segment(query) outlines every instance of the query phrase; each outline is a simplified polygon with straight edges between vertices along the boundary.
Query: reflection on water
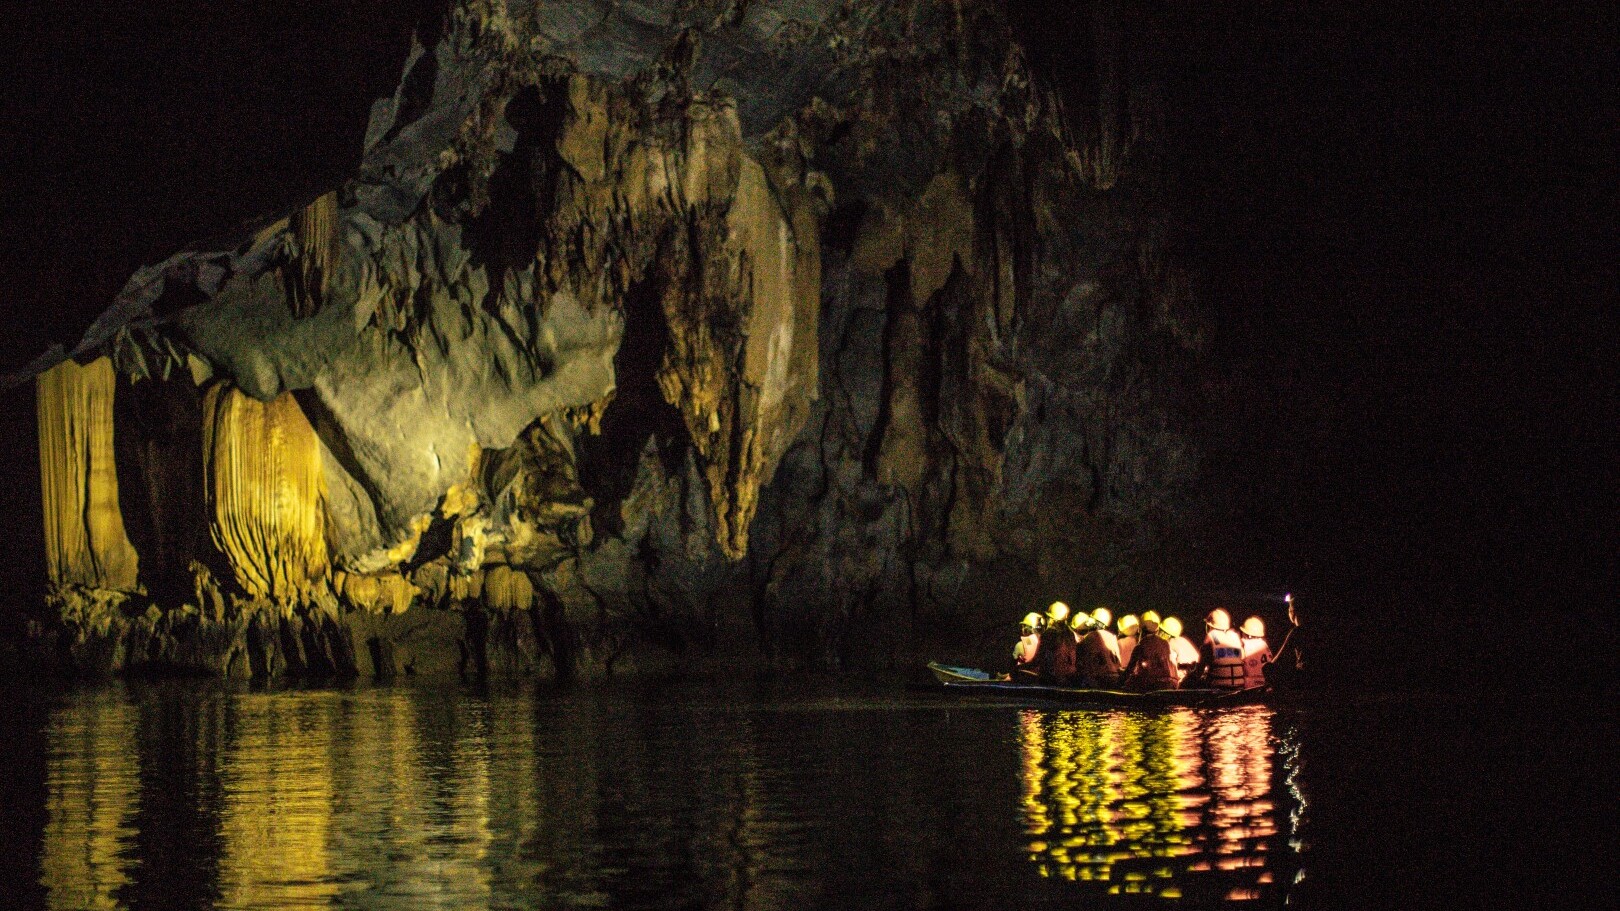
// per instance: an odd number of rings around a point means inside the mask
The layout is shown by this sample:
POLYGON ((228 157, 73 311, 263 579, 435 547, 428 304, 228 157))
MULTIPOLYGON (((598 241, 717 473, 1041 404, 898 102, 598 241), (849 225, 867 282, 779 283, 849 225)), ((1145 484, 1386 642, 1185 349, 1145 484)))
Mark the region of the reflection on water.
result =
POLYGON ((57 716, 51 732, 53 755, 48 764, 48 821, 43 835, 43 878, 50 886, 51 909, 99 911, 121 907, 114 894, 129 882, 122 856, 138 791, 138 783, 133 753, 136 711, 108 692, 91 699, 88 711, 57 716))
POLYGON ((263 693, 190 683, 77 692, 60 697, 43 730, 42 829, 10 835, 37 854, 45 907, 53 909, 188 909, 689 908, 1004 907, 1010 895, 1026 906, 1071 907, 1078 898, 1205 896, 1280 899, 1299 864, 1287 838, 1302 804, 1289 790, 1287 739, 1271 710, 1258 707, 1223 713, 1042 712, 956 706, 884 692, 871 697, 694 690, 551 691, 519 688, 494 694, 464 687, 391 687, 263 693))
MULTIPOLYGON (((1220 711, 1177 710, 1159 714, 1024 711, 1020 720, 1027 850, 1041 875, 1092 883, 1107 894, 1236 901, 1273 897, 1296 876, 1295 842, 1280 836, 1275 758, 1279 752, 1272 710, 1261 705, 1220 711)), ((1283 818, 1290 827, 1298 826, 1298 800, 1283 818)))

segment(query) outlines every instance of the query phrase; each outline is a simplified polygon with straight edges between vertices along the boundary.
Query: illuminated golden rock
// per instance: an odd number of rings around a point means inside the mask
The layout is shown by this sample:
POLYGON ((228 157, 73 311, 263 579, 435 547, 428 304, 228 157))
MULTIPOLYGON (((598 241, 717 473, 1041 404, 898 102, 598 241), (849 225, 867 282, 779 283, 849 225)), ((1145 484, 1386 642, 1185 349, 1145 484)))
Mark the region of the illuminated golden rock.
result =
POLYGON ((387 573, 375 575, 340 573, 334 574, 334 587, 347 603, 357 608, 379 613, 399 614, 407 611, 422 591, 419 587, 398 573, 387 573))
POLYGON ((485 574, 482 587, 483 602, 493 609, 506 611, 531 609, 535 604, 535 592, 532 582, 526 573, 504 565, 498 565, 489 568, 485 574))
POLYGON ((241 588, 251 596, 287 601, 305 598, 312 584, 324 580, 328 569, 319 440, 290 392, 268 403, 259 402, 225 383, 211 389, 204 400, 204 445, 210 530, 215 544, 226 557, 241 588))
POLYGON ((339 216, 336 190, 322 195, 291 216, 289 223, 295 249, 293 280, 289 284, 289 298, 295 316, 309 316, 319 309, 329 292, 329 288, 338 263, 339 251, 339 216))
MULTIPOLYGON (((665 400, 679 408, 699 455, 715 514, 717 540, 723 553, 735 560, 744 556, 760 486, 769 482, 781 457, 804 424, 819 384, 816 345, 820 292, 820 257, 813 214, 785 211, 776 192, 760 163, 741 155, 735 192, 725 215, 722 234, 713 235, 703 250, 682 250, 689 259, 665 261, 663 306, 672 341, 657 377, 665 400)), ((813 203, 800 196, 797 204, 808 211, 813 203)), ((722 134, 740 144, 740 138, 729 132, 722 134)))
POLYGON ((69 360, 38 376, 36 384, 45 539, 49 580, 55 586, 75 585, 99 589, 132 590, 137 586, 138 557, 127 536, 119 506, 118 485, 113 446, 113 408, 115 376, 110 360, 102 357, 83 367, 69 360))

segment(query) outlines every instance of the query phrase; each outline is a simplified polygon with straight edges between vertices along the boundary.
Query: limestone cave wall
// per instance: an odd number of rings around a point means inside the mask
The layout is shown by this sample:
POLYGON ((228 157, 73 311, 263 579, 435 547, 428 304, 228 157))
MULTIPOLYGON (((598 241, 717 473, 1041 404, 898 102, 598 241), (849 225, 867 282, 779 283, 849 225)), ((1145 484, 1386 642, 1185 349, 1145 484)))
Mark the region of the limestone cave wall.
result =
POLYGON ((457 0, 416 37, 397 92, 374 105, 361 168, 346 184, 248 232, 232 250, 187 250, 139 272, 64 361, 37 380, 55 615, 45 636, 65 663, 89 671, 172 665, 245 676, 461 671, 573 674, 741 658, 823 667, 895 665, 933 649, 988 661, 1004 650, 1006 625, 1039 600, 1170 597, 1178 559, 1195 543, 1197 456, 1186 429, 1186 379, 1196 370, 1201 333, 1183 272, 1165 251, 1169 225, 1149 31, 1129 3, 1094 2, 1096 90, 1079 105, 1029 64, 998 3, 987 0, 590 0, 457 0), (118 484, 132 507, 133 546, 123 532, 118 484))

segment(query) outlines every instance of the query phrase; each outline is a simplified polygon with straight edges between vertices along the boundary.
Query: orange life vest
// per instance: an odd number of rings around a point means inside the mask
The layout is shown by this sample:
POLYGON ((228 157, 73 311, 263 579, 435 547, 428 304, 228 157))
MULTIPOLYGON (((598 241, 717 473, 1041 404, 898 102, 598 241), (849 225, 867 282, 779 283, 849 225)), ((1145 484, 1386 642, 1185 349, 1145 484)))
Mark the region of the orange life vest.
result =
POLYGON ((1210 630, 1206 634, 1205 645, 1211 649, 1211 663, 1208 684, 1217 688, 1239 690, 1246 687, 1246 674, 1242 642, 1237 630, 1210 630))
POLYGON ((1253 688, 1266 685, 1265 668, 1273 658, 1265 638, 1242 636, 1242 642, 1246 684, 1246 688, 1253 688))

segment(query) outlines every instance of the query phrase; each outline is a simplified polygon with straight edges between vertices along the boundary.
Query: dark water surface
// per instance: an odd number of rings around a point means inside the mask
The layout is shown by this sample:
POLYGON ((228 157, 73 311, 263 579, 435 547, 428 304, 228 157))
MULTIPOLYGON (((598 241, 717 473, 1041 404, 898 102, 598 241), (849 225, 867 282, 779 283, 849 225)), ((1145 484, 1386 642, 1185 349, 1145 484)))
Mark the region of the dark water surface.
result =
POLYGON ((1083 711, 953 703, 930 694, 825 681, 812 684, 616 684, 565 690, 518 684, 485 688, 453 683, 258 692, 209 682, 134 683, 59 691, 13 690, 4 732, 4 907, 59 909, 882 908, 1187 907, 1229 902, 1254 907, 1523 906, 1577 889, 1612 892, 1613 843, 1602 824, 1615 807, 1609 727, 1591 710, 1483 713, 1476 699, 1408 696, 1207 710, 1083 711))

